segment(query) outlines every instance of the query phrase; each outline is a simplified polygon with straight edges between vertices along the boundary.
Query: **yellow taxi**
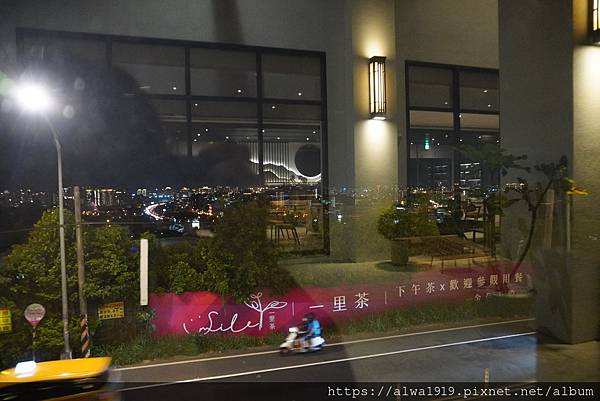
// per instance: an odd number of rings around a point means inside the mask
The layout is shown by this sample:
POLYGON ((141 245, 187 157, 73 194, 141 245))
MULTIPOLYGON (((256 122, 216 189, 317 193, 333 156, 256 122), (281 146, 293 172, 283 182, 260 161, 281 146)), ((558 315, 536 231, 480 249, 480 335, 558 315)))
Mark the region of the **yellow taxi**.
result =
POLYGON ((106 357, 101 357, 40 362, 29 361, 17 364, 15 368, 5 370, 0 372, 0 401, 25 400, 67 400, 71 401, 88 400, 116 400, 120 399, 114 380, 111 376, 110 365, 111 359, 106 357))

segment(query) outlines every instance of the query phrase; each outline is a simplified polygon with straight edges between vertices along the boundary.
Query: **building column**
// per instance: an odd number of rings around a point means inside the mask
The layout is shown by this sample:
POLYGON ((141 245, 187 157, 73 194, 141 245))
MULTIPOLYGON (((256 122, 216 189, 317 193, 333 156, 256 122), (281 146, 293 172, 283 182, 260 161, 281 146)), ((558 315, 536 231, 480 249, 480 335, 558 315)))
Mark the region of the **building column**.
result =
MULTIPOLYGON (((538 329, 563 342, 572 343, 594 340, 600 338, 600 214, 597 209, 600 199, 600 160, 597 156, 600 152, 600 48, 589 45, 587 25, 588 0, 522 0, 518 2, 510 0, 499 0, 500 90, 502 145, 511 155, 528 155, 527 165, 556 162, 564 154, 569 160, 568 175, 590 192, 590 196, 573 198, 562 197, 562 203, 557 203, 553 214, 541 212, 538 216, 541 220, 535 232, 534 244, 527 260, 531 260, 533 284, 536 297, 536 321, 538 329), (542 242, 544 223, 548 227, 549 216, 553 221, 551 238, 542 242)), ((502 231, 503 253, 516 258, 525 235, 520 227, 529 220, 526 208, 512 207, 507 209, 502 231)), ((506 177, 504 182, 514 182, 517 176, 526 177, 530 183, 542 182, 545 177, 535 173, 527 174, 521 173, 506 177)))

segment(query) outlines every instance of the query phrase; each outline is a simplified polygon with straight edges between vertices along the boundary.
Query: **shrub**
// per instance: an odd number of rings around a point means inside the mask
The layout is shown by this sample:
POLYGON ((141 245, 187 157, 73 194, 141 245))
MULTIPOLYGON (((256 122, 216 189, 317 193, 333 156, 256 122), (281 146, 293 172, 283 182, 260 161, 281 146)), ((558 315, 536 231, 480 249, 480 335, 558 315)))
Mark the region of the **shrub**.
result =
POLYGON ((405 237, 439 235, 439 231, 435 222, 430 215, 427 205, 423 203, 422 205, 406 207, 398 205, 394 205, 383 210, 378 218, 377 225, 378 232, 387 239, 393 239, 405 237))

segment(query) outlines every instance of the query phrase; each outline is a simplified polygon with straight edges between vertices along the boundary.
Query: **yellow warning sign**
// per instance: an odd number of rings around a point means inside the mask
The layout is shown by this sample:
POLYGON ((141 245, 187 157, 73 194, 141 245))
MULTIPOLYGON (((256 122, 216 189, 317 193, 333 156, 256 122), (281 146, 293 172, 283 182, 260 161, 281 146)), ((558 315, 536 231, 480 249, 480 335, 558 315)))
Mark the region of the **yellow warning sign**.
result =
POLYGON ((104 320, 120 318, 124 318, 124 302, 115 302, 107 304, 99 305, 98 310, 98 317, 100 320, 104 320))
POLYGON ((11 332, 12 330, 12 322, 10 309, 6 308, 0 308, 0 333, 4 333, 11 332))

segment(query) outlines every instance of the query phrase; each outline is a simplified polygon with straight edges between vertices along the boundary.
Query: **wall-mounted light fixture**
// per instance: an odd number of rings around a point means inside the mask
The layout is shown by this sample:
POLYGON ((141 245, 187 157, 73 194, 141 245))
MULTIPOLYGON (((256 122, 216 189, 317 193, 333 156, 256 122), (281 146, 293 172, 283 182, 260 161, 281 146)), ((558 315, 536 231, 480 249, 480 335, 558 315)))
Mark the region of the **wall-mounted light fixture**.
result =
POLYGON ((369 109, 371 118, 381 120, 386 120, 386 88, 385 57, 377 56, 369 59, 369 109))
POLYGON ((590 21, 591 37, 593 44, 600 44, 600 13, 599 6, 600 0, 593 0, 590 2, 591 6, 590 21))

